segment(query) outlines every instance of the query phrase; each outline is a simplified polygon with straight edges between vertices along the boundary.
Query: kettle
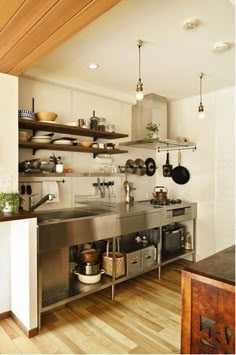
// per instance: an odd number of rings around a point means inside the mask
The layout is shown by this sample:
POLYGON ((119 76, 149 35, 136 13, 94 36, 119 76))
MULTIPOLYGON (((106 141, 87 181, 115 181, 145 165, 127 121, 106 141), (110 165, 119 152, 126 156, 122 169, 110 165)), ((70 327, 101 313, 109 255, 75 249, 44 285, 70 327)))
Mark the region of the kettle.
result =
POLYGON ((162 186, 156 186, 155 188, 154 186, 154 191, 153 195, 155 200, 164 201, 168 200, 167 199, 167 195, 168 191, 166 187, 162 186))

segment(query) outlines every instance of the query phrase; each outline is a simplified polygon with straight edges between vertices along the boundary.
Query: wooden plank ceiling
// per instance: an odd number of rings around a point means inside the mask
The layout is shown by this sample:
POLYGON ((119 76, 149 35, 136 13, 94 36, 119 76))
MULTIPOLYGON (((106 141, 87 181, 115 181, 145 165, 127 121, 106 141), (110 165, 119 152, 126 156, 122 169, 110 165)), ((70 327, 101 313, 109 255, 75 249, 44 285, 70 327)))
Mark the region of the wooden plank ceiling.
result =
POLYGON ((0 0, 0 72, 18 76, 23 73, 45 55, 78 32, 91 22, 122 0, 0 0))

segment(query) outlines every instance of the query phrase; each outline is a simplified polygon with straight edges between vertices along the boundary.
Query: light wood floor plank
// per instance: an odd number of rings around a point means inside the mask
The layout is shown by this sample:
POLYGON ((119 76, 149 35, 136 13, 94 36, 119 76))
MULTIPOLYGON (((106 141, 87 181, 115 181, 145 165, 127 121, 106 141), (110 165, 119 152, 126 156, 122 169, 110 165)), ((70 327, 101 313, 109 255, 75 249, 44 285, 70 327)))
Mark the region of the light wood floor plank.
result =
POLYGON ((15 345, 13 341, 10 337, 1 326, 1 323, 4 321, 0 321, 0 353, 3 354, 17 354, 21 353, 17 346, 15 345))
POLYGON ((0 353, 10 354, 15 353, 34 354, 38 353, 45 354, 153 354, 180 354, 180 328, 181 306, 180 286, 181 270, 188 262, 179 260, 176 262, 165 266, 162 270, 162 278, 158 280, 156 270, 127 281, 117 285, 115 300, 111 300, 111 289, 106 289, 73 302, 59 310, 42 318, 42 328, 39 334, 32 338, 28 339, 14 321, 10 318, 0 321, 0 353))

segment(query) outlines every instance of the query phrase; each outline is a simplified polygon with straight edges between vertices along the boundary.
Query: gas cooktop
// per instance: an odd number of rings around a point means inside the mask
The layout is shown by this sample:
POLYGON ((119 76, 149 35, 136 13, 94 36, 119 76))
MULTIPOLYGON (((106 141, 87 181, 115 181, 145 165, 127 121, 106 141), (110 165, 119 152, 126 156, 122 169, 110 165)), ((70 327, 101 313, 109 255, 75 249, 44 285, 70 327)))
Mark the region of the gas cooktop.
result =
POLYGON ((171 199, 161 200, 155 199, 151 199, 150 202, 154 207, 157 206, 166 206, 180 204, 182 203, 182 200, 180 199, 171 199))

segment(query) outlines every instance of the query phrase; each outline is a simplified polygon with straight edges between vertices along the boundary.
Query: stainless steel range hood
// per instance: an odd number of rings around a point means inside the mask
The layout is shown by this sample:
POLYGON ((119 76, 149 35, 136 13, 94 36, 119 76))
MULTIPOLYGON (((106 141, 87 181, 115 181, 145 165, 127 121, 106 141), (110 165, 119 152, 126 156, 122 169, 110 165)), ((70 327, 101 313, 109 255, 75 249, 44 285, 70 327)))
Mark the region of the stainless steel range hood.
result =
POLYGON ((196 148, 196 144, 188 141, 186 138, 170 139, 167 138, 167 129, 168 125, 167 112, 167 101, 165 97, 155 94, 149 94, 145 95, 143 100, 132 106, 132 113, 131 136, 131 141, 120 143, 120 145, 125 146, 137 147, 138 148, 153 149, 159 151, 173 150, 184 149, 196 148), (159 124, 159 138, 150 140, 146 139, 147 132, 146 125, 151 122, 154 123, 159 124))

